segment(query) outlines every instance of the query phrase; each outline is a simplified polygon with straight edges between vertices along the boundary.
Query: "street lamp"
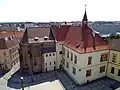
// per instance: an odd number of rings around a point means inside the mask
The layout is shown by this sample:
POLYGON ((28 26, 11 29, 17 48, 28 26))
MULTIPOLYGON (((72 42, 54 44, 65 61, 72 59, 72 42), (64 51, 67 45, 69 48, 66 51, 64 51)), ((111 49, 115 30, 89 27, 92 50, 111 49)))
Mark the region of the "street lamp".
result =
POLYGON ((21 84, 22 90, 24 90, 23 81, 23 77, 21 77, 21 84))

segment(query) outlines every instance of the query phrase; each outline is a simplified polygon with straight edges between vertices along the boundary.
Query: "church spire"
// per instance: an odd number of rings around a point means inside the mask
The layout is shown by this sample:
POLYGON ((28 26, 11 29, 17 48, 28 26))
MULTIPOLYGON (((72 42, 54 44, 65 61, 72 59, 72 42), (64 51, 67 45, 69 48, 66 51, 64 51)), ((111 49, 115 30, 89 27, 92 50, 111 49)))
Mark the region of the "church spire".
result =
POLYGON ((88 28, 88 22, 86 10, 86 4, 85 7, 85 11, 82 21, 82 39, 84 51, 86 54, 86 50, 88 45, 88 40, 87 42, 88 38, 87 31, 86 29, 88 28))
POLYGON ((85 12, 82 20, 83 24, 88 22, 86 10, 86 4, 85 7, 85 12))

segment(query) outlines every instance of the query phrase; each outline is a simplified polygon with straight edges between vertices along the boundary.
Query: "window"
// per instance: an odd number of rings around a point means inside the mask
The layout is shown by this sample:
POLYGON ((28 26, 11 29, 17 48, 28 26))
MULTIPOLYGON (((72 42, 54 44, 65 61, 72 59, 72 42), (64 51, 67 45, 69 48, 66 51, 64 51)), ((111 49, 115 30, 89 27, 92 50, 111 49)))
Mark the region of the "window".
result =
POLYGON ((51 56, 51 54, 48 55, 51 56))
POLYGON ((48 57, 48 54, 46 54, 46 57, 48 57))
POLYGON ((63 65, 65 65, 65 61, 64 57, 62 61, 63 65))
POLYGON ((76 68, 73 67, 73 70, 72 72, 75 76, 76 72, 76 68))
POLYGON ((67 49, 67 56, 69 59, 69 51, 67 49))
POLYGON ((108 54, 101 54, 100 62, 107 61, 108 57, 108 54))
POLYGON ((14 63, 14 66, 16 64, 15 59, 13 63, 14 63))
POLYGON ((54 60, 54 65, 56 63, 54 60))
POLYGON ((55 56, 54 52, 53 55, 54 56, 55 56))
POLYGON ((51 61, 50 64, 51 66, 51 61))
POLYGON ((86 77, 91 76, 91 69, 89 70, 87 70, 86 73, 86 77))
POLYGON ((44 64, 47 66, 47 63, 44 64))
POLYGON ((114 72, 115 68, 113 66, 111 69, 111 73, 114 74, 114 72))
POLYGON ((113 56, 112 58, 112 62, 116 62, 117 56, 117 54, 113 53, 112 57, 113 56))
POLYGON ((73 59, 73 53, 71 51, 71 62, 73 59))
POLYGON ((37 62, 35 58, 34 63, 34 65, 37 65, 37 62))
POLYGON ((65 48, 63 46, 63 55, 65 55, 65 48))
POLYGON ((118 76, 120 76, 120 68, 118 71, 118 76))
POLYGON ((30 50, 28 50, 28 54, 30 54, 30 50))
POLYGON ((92 56, 88 57, 88 65, 90 65, 92 60, 92 56))
POLYGON ((77 64, 77 57, 78 56, 74 55, 74 59, 75 59, 74 63, 77 64))
POLYGON ((62 51, 60 51, 59 54, 62 54, 62 51))
POLYGON ((100 73, 105 72, 105 66, 101 66, 100 69, 100 73))
POLYGON ((66 67, 69 68, 69 62, 66 61, 66 67))

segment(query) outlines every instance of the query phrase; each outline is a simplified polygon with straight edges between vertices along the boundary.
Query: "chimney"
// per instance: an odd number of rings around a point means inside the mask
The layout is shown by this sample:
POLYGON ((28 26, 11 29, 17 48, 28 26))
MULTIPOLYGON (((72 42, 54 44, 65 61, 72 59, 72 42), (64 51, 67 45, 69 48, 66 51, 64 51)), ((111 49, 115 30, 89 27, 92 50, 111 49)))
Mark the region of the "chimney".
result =
POLYGON ((92 34, 93 38, 93 46, 94 50, 96 50, 95 45, 95 32, 93 30, 92 34))

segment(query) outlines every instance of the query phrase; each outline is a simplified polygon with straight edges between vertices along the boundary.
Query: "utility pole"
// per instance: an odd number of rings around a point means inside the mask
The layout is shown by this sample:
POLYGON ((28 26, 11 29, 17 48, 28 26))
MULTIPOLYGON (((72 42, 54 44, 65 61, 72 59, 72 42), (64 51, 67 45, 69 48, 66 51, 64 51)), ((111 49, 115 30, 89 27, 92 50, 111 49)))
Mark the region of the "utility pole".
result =
POLYGON ((21 77, 21 86, 22 90, 24 90, 23 79, 23 77, 21 77))

